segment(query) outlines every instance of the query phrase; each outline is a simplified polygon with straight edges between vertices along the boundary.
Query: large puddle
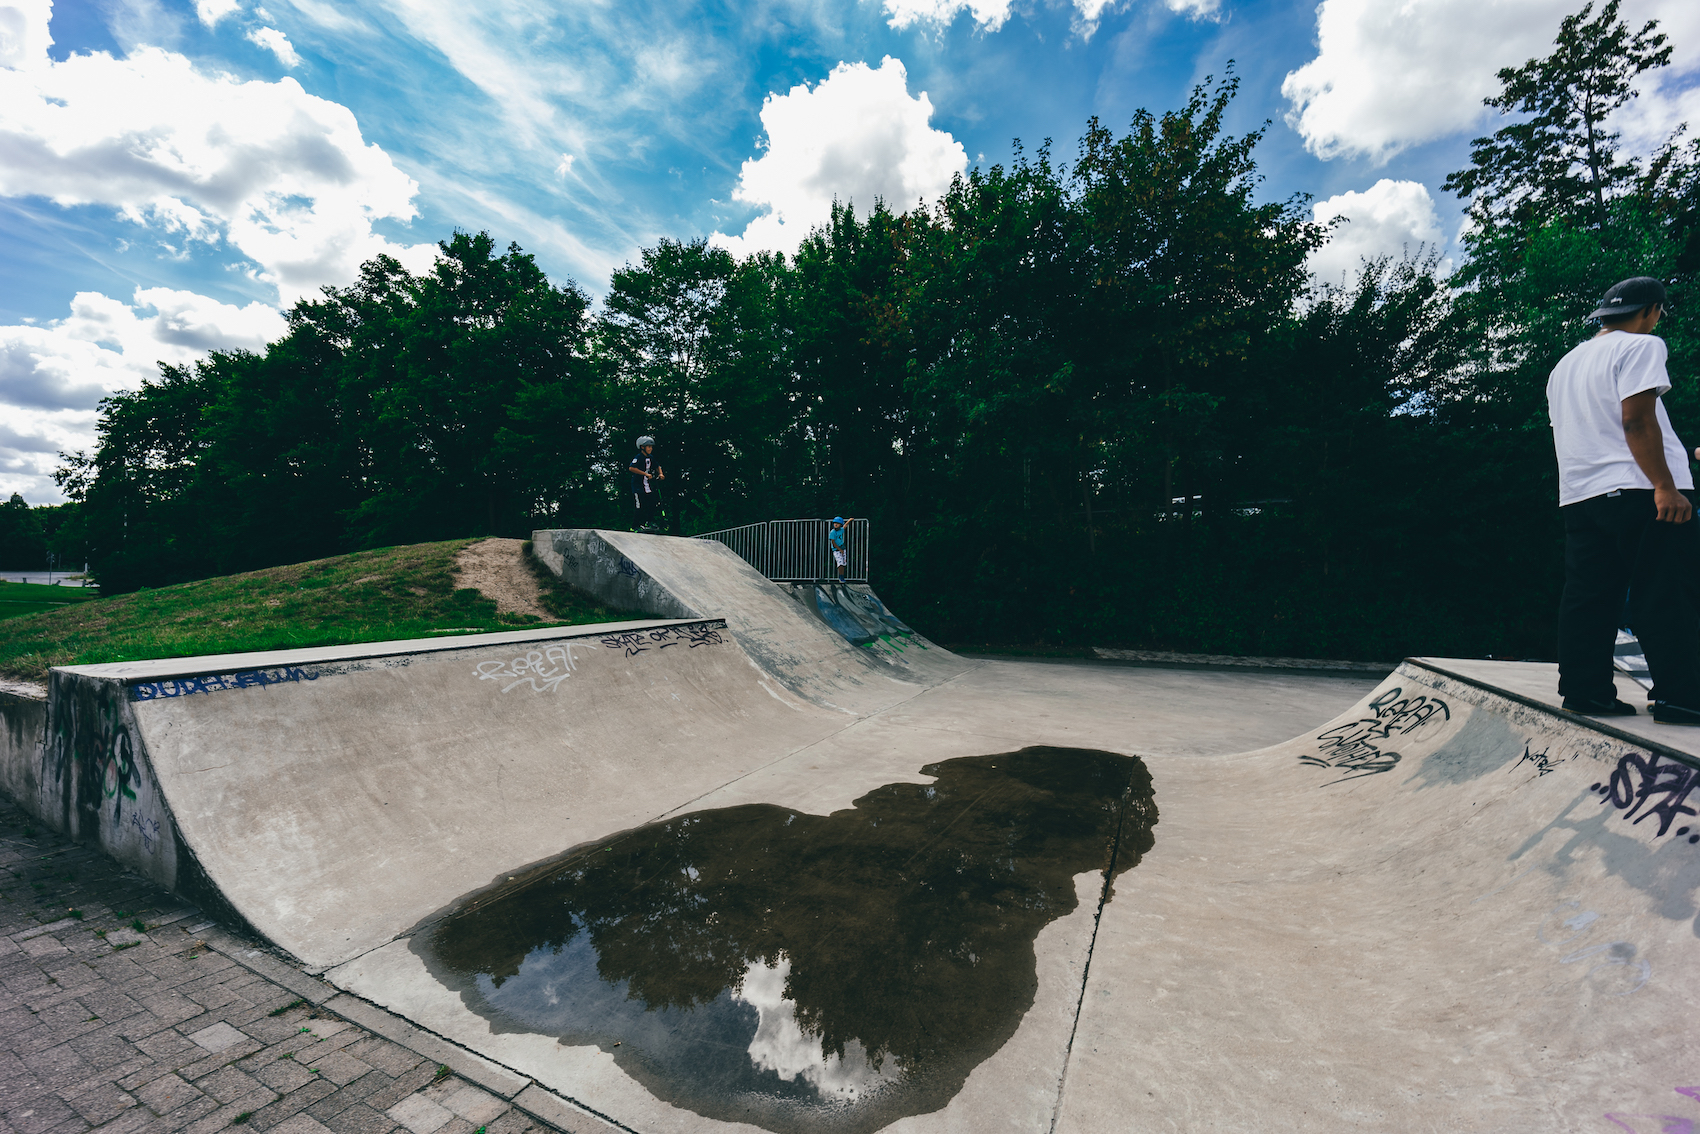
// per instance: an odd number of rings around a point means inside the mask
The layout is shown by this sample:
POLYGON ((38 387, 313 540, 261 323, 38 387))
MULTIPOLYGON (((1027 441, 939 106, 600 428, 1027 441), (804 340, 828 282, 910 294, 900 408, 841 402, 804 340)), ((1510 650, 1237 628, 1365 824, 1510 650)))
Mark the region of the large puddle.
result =
POLYGON ((1008 1040, 1033 1001, 1036 985, 1034 940, 1044 925, 1077 909, 1074 875, 1098 869, 1112 879, 1150 850, 1157 816, 1150 776, 1140 759, 1092 750, 1031 748, 1014 753, 949 760, 923 768, 936 782, 886 784, 827 817, 761 804, 698 812, 634 830, 540 866, 473 898, 412 940, 431 970, 499 1031, 546 1034, 570 1045, 596 1045, 658 1097, 704 1116, 752 1123, 774 1131, 866 1131, 946 1105, 976 1066, 1008 1040))

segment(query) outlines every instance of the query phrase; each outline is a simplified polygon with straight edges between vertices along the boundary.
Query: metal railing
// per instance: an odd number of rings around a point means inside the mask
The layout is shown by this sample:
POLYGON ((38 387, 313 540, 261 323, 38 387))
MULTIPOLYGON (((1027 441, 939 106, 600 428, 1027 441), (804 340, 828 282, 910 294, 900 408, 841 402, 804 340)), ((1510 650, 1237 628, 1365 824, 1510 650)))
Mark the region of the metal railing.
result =
MULTIPOLYGON (((693 538, 720 541, 771 580, 778 582, 813 582, 837 577, 828 542, 829 521, 815 519, 769 521, 697 535, 693 538)), ((868 520, 853 519, 846 524, 847 580, 857 582, 868 581, 869 547, 868 520)))

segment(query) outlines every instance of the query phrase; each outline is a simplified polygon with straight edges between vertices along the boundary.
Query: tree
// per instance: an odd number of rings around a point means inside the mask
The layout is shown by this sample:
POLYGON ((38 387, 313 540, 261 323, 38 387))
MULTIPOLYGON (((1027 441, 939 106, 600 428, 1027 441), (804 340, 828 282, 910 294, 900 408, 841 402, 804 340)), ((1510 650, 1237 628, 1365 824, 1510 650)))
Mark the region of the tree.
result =
POLYGON ((46 565, 47 542, 38 518, 20 494, 14 492, 6 502, 0 504, 0 564, 10 569, 34 569, 46 565))
POLYGON ((718 499, 745 497, 793 412, 783 349, 788 323, 784 308, 785 264, 773 255, 758 255, 742 262, 703 239, 681 242, 665 239, 643 253, 640 263, 615 271, 594 336, 594 351, 611 404, 610 484, 618 482, 636 435, 655 434, 666 478, 661 487, 672 504, 672 524, 676 533, 690 511, 712 525, 721 523, 718 499))
POLYGON ((1562 21, 1553 54, 1497 73, 1503 89, 1483 102, 1503 115, 1530 116, 1472 142, 1471 167, 1451 174, 1441 187, 1471 201, 1478 233, 1509 223, 1526 231, 1555 219, 1567 219, 1604 232, 1609 201, 1637 180, 1638 162, 1619 158, 1619 133, 1605 127, 1611 115, 1639 95, 1632 84, 1639 75, 1668 64, 1673 50, 1653 19, 1634 31, 1618 17, 1621 0, 1609 0, 1591 20, 1592 2, 1562 21))

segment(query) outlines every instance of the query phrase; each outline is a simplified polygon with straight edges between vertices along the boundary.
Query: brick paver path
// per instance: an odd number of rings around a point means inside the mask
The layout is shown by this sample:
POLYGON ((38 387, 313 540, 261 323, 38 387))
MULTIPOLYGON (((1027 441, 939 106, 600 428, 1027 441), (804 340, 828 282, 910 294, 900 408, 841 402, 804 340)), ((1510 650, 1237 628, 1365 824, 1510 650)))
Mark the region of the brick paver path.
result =
MULTIPOLYGON (((553 1128, 412 1049, 373 1034, 252 969, 262 961, 297 988, 318 983, 224 932, 168 893, 119 867, 99 851, 38 828, 22 813, 0 798, 0 1134, 211 1134, 224 1130, 305 1134, 550 1134, 553 1128)), ((612 1130, 603 1123, 562 1120, 560 1129, 612 1130)))

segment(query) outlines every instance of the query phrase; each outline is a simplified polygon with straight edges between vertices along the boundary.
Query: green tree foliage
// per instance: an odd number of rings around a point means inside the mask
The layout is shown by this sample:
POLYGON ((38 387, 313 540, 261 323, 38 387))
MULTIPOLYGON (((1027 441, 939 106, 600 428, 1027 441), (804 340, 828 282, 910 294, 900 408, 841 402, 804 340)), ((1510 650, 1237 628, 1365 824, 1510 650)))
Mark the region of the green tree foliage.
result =
POLYGON ((1442 187, 1470 200, 1479 232, 1505 222, 1524 228, 1567 217, 1597 227, 1606 223, 1609 200, 1634 183, 1640 172, 1637 162, 1620 158, 1618 132, 1606 128, 1611 116, 1639 94, 1632 84, 1642 73, 1668 65, 1673 50, 1653 19, 1635 31, 1619 18, 1620 0, 1609 0, 1592 19, 1592 2, 1562 21, 1553 54, 1498 72, 1502 92, 1483 101, 1489 107, 1519 118, 1492 135, 1472 142, 1471 167, 1451 174, 1442 187))
MULTIPOLYGON (((1255 162, 1263 131, 1227 132, 1237 79, 1204 82, 1178 110, 1136 114, 1124 133, 1091 120, 1071 164, 1055 160, 1048 145, 960 177, 935 204, 903 212, 842 202, 792 257, 736 257, 703 241, 662 240, 615 274, 598 312, 574 286, 553 287, 516 246, 501 254, 487 235, 457 234, 421 277, 381 257, 351 286, 295 306, 286 336, 261 354, 218 354, 104 403, 99 448, 62 469, 104 586, 119 589, 399 542, 630 522, 624 471, 636 435, 655 434, 673 531, 691 533, 759 519, 841 512, 873 519, 875 579, 904 613, 944 640, 1134 644, 1215 651, 1390 658, 1407 653, 1547 655, 1562 546, 1543 384, 1556 359, 1588 333, 1585 316, 1610 282, 1636 273, 1666 278, 1680 303, 1700 265, 1700 148, 1677 134, 1646 162, 1624 154, 1610 118, 1671 52, 1655 25, 1627 26, 1613 0, 1564 20, 1551 54, 1500 73, 1502 128, 1474 143, 1471 164, 1446 183, 1471 202, 1463 265, 1447 279, 1433 250, 1365 263, 1349 287, 1314 284, 1305 263, 1328 233, 1308 219, 1307 198, 1265 199, 1255 162)), ((1665 324, 1678 389, 1668 400, 1679 431, 1700 441, 1695 337, 1682 320, 1665 324)))
POLYGON ((0 503, 0 564, 9 569, 35 569, 45 565, 47 552, 47 540, 40 521, 21 495, 13 492, 7 501, 0 503))

